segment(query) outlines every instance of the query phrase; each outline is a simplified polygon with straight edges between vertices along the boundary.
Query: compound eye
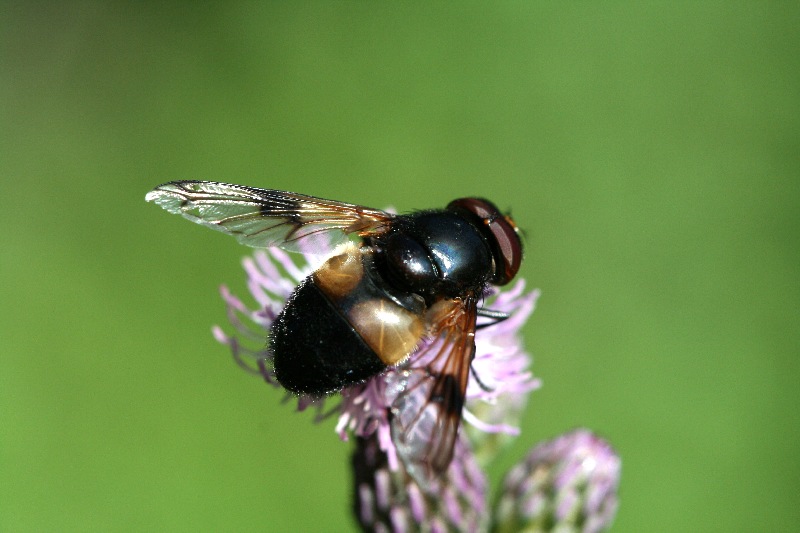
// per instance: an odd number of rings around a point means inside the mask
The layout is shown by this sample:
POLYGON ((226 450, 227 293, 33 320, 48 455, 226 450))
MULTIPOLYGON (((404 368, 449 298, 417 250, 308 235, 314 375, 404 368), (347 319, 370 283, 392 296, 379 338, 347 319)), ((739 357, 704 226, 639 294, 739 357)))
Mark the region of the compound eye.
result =
POLYGON ((510 216, 504 216, 491 201, 480 198, 463 198, 452 201, 447 208, 456 210, 466 214, 479 224, 492 249, 495 264, 492 282, 497 285, 505 285, 514 278, 520 268, 522 257, 522 243, 515 224, 510 216))
POLYGON ((398 289, 407 290, 413 292, 423 292, 436 282, 437 278, 436 271, 429 257, 426 249, 418 242, 404 233, 396 233, 389 238, 383 247, 390 279, 398 289))

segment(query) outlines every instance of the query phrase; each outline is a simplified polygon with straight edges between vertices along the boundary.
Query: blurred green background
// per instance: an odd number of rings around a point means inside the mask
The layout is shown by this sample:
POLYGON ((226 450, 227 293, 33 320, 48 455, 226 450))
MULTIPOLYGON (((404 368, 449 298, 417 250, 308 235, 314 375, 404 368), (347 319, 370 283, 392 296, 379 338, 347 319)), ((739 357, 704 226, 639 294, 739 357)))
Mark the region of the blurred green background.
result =
POLYGON ((528 236, 523 275, 544 294, 523 335, 544 388, 533 394, 520 437, 492 471, 494 483, 534 442, 585 425, 607 437, 624 458, 617 531, 791 531, 800 519, 798 376, 800 127, 800 7, 796 2, 403 4, 334 3, 239 4, 3 2, 0 6, 0 173, 2 244, 0 251, 0 531, 194 531, 199 530, 350 531, 349 444, 339 443, 330 423, 319 425, 280 402, 282 394, 241 371, 210 335, 211 324, 226 324, 217 288, 223 282, 244 296, 243 246, 144 203, 144 193, 165 180, 199 178, 289 190, 398 210, 439 206, 460 195, 485 195, 512 211, 528 236))

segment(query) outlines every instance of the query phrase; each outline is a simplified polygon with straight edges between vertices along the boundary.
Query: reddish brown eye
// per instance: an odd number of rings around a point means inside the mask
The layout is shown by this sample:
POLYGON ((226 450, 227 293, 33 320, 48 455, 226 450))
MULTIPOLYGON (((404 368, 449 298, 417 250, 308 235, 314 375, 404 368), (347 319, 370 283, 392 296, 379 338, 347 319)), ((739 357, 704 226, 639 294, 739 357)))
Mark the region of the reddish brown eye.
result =
POLYGON ((516 226, 511 218, 502 214, 492 202, 479 198, 463 198, 452 201, 447 208, 467 213, 473 220, 477 218, 491 247, 495 263, 495 270, 493 275, 492 282, 497 285, 504 285, 514 278, 520 268, 522 257, 522 244, 516 226))

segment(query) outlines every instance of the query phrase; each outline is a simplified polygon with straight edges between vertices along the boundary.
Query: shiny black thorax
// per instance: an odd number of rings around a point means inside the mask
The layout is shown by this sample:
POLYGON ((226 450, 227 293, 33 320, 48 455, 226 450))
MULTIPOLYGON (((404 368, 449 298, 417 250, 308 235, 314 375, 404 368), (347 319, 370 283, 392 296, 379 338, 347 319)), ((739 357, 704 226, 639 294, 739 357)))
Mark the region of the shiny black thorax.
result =
POLYGON ((454 298, 463 296, 468 292, 480 292, 491 276, 493 261, 490 248, 477 225, 462 214, 454 211, 437 210, 420 212, 400 218, 391 231, 367 241, 376 249, 378 267, 387 283, 399 289, 421 295, 429 304, 439 298, 454 298))
POLYGON ((273 325, 270 337, 270 344, 276 378, 287 389, 293 392, 319 396, 340 390, 346 386, 362 382, 386 369, 385 357, 366 341, 347 313, 356 298, 384 302, 407 310, 422 322, 425 309, 439 299, 463 297, 467 294, 480 294, 490 278, 493 266, 491 250, 478 226, 466 216, 454 211, 437 210, 396 217, 389 231, 379 236, 366 239, 357 252, 363 267, 362 278, 350 294, 335 294, 324 286, 316 275, 310 276, 297 287, 273 325))

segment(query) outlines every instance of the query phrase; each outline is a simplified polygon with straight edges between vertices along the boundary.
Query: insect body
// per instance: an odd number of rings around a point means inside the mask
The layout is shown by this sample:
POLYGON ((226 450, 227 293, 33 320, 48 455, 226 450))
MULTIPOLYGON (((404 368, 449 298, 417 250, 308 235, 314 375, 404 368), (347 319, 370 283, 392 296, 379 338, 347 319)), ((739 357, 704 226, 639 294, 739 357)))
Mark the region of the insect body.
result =
POLYGON ((145 198, 190 220, 233 235, 244 244, 256 247, 278 246, 291 251, 310 250, 331 255, 327 261, 297 287, 272 326, 269 345, 276 379, 289 391, 318 396, 335 392, 403 363, 425 339, 438 339, 437 352, 426 368, 421 369, 405 395, 401 393, 394 405, 393 432, 404 445, 397 447, 404 459, 442 472, 449 464, 460 421, 475 346, 474 339, 480 300, 489 285, 504 285, 514 278, 522 259, 522 246, 513 221, 490 202, 479 198, 464 198, 453 201, 445 208, 398 215, 360 206, 285 192, 203 181, 174 181, 155 188, 145 198), (425 394, 424 402, 410 401, 410 389, 420 387, 425 394))

